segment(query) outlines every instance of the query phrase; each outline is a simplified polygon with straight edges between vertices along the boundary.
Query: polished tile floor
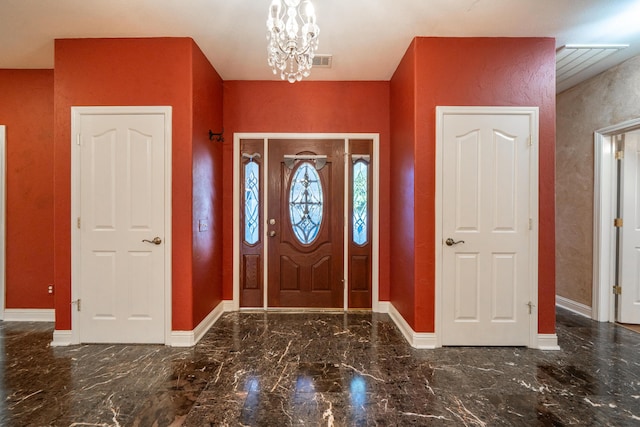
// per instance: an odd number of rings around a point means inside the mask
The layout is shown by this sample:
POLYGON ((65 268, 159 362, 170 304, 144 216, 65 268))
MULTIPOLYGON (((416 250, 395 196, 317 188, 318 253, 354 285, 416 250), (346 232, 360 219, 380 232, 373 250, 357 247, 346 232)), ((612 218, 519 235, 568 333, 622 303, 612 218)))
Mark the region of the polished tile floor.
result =
POLYGON ((0 426, 363 426, 452 425, 466 426, 533 425, 549 426, 580 425, 640 425, 640 335, 612 324, 599 324, 560 309, 557 330, 562 351, 548 352, 518 348, 445 348, 434 350, 417 350, 409 347, 387 315, 366 313, 332 314, 226 313, 195 348, 180 349, 157 346, 87 345, 51 349, 52 324, 0 323, 0 426))

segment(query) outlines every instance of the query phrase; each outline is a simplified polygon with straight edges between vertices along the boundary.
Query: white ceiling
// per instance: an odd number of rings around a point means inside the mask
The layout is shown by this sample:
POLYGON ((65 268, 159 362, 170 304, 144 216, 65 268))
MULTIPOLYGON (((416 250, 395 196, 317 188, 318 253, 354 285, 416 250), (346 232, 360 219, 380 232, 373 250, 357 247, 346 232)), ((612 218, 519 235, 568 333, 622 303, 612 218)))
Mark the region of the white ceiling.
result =
MULTIPOLYGON (((414 36, 483 37, 555 37, 558 48, 566 44, 612 44, 629 43, 629 47, 610 56, 564 83, 560 91, 640 53, 640 0, 314 0, 320 32, 320 53, 333 55, 332 69, 313 69, 310 80, 389 80, 414 36)), ((55 38, 192 36, 224 80, 270 80, 275 78, 266 64, 266 17, 270 0, 0 0, 0 68, 53 68, 53 48, 55 38)))

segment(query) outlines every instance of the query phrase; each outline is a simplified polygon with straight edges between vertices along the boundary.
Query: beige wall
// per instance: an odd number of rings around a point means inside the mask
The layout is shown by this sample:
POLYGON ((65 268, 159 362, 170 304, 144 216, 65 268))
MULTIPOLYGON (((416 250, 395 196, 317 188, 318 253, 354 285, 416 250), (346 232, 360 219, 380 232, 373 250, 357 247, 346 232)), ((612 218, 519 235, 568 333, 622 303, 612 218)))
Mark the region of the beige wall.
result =
POLYGON ((589 80, 557 95, 556 181, 556 291, 558 295, 588 306, 592 305, 593 203, 594 132, 602 128, 640 117, 640 55, 589 80))

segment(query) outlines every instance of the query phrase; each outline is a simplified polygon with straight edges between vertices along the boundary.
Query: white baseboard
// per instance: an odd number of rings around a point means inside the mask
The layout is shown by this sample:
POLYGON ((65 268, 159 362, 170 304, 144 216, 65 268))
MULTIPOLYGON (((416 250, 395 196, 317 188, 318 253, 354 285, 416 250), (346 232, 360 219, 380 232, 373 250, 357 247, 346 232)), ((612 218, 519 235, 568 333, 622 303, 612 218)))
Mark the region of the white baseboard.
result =
POLYGON ((173 347, 192 347, 199 341, 224 312, 227 305, 225 301, 221 301, 192 331, 172 331, 170 337, 170 342, 166 344, 173 347))
POLYGON ((557 306, 568 310, 575 313, 591 319, 593 314, 592 309, 593 308, 586 305, 558 295, 556 295, 556 304, 557 306))
POLYGON ((373 310, 376 312, 381 313, 389 313, 391 304, 389 301, 379 301, 377 305, 377 310, 373 310))
POLYGON ((233 300, 224 300, 222 301, 223 307, 223 311, 226 312, 231 312, 236 311, 235 306, 233 300))
POLYGON ((538 349, 548 351, 556 351, 560 350, 558 343, 558 339, 556 334, 538 334, 538 349))
POLYGON ((402 333, 405 338, 412 347, 420 349, 433 349, 438 347, 435 333, 421 333, 415 332, 398 311, 391 303, 388 303, 388 312, 391 318, 402 333))
POLYGON ((4 309, 4 321, 11 322, 9 321, 20 322, 55 322, 55 309, 4 309))
POLYGON ((53 339, 49 346, 56 347, 60 347, 72 345, 74 344, 72 335, 73 335, 71 330, 54 330, 53 335, 53 339))

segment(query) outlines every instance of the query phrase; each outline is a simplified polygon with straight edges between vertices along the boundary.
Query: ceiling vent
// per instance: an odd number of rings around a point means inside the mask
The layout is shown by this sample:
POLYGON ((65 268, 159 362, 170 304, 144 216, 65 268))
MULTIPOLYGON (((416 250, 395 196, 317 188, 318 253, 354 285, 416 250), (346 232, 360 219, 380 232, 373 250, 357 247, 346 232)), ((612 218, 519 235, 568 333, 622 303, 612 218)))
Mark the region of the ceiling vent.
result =
POLYGON ((556 51, 556 84, 559 85, 575 75, 597 63, 607 57, 629 46, 628 44, 602 45, 579 45, 567 45, 563 46, 556 51))
POLYGON ((313 67, 316 68, 331 68, 332 64, 332 55, 326 55, 316 54, 313 59, 313 67))

